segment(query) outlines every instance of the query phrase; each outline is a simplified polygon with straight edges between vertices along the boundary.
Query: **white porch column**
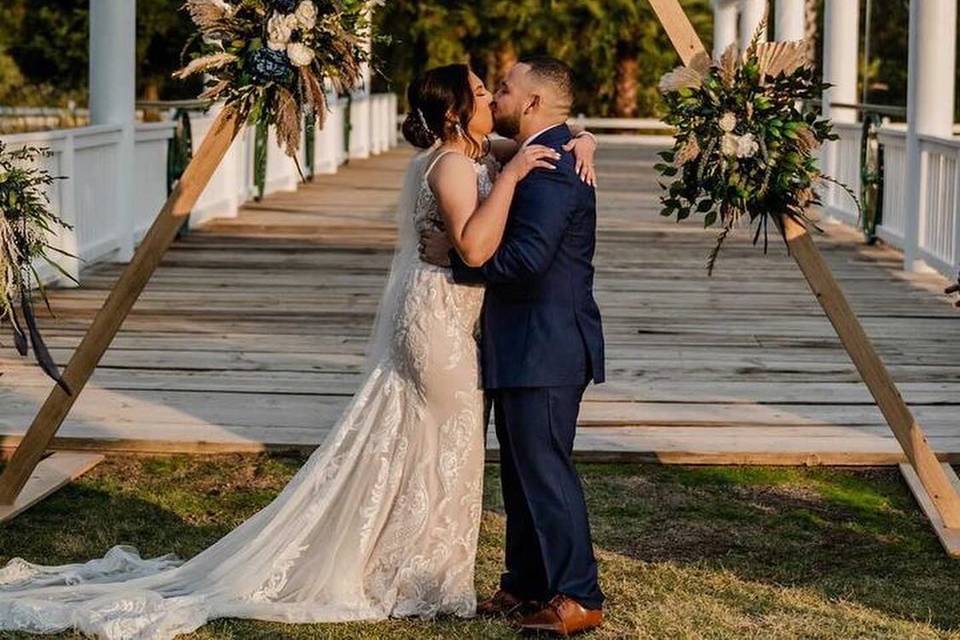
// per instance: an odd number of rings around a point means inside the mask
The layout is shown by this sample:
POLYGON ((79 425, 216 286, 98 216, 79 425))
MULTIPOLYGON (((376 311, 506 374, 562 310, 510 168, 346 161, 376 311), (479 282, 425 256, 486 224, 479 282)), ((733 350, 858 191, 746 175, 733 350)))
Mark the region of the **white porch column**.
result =
POLYGON ((717 60, 730 45, 737 41, 737 26, 739 10, 736 0, 713 0, 713 16, 714 20, 713 35, 713 57, 717 60))
POLYGON ((956 51, 957 0, 910 0, 909 31, 907 117, 908 121, 907 146, 907 197, 904 236, 904 268, 909 271, 917 269, 920 218, 924 207, 924 179, 923 162, 918 135, 951 137, 953 129, 956 51))
POLYGON ((856 110, 847 108, 836 108, 829 106, 833 102, 852 104, 857 102, 858 54, 859 32, 859 0, 826 0, 824 10, 823 81, 835 85, 823 93, 823 113, 835 121, 844 122, 853 122, 857 121, 856 110))
MULTIPOLYGON (((824 7, 824 30, 822 55, 823 81, 835 85, 823 92, 822 101, 822 115, 838 122, 857 122, 857 113, 855 109, 830 106, 832 102, 852 104, 857 102, 858 54, 859 46, 859 0, 826 0, 824 7)), ((837 175, 837 159, 838 145, 835 141, 824 144, 820 152, 820 162, 823 172, 828 175, 837 175)), ((823 193, 824 204, 831 205, 838 196, 836 185, 825 185, 823 193)))
POLYGON ((805 0, 776 0, 775 11, 775 40, 780 41, 802 40, 805 36, 805 0))
MULTIPOLYGON (((767 5, 767 0, 741 0, 740 29, 740 45, 741 49, 745 49, 751 42, 755 33, 763 20, 767 17, 768 6, 767 5)), ((759 40, 765 41, 768 39, 765 32, 759 40)))
POLYGON ((121 137, 116 156, 116 173, 113 185, 116 190, 115 218, 117 231, 120 236, 120 246, 115 259, 126 262, 132 258, 134 246, 135 208, 134 204, 135 150, 135 109, 136 77, 135 53, 136 41, 136 0, 90 0, 89 59, 89 81, 91 124, 117 125, 121 127, 121 137))
MULTIPOLYGON (((350 122, 349 157, 360 159, 369 158, 371 151, 371 132, 372 126, 371 103, 371 81, 372 75, 369 63, 365 61, 361 66, 360 82, 351 93, 350 122)), ((368 38, 363 45, 369 55, 371 48, 371 42, 368 38)))

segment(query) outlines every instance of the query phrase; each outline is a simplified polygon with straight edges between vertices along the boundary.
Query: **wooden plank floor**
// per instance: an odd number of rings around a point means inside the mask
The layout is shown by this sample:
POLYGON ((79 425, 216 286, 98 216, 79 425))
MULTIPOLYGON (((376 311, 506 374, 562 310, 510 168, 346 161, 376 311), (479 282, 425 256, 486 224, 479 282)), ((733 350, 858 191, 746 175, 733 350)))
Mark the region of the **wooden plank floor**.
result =
MULTIPOLYGON (((373 159, 353 162, 335 176, 321 176, 295 193, 279 194, 245 208, 238 218, 212 223, 176 242, 62 429, 57 443, 60 447, 150 451, 212 451, 311 447, 320 442, 357 386, 364 345, 393 247, 392 213, 409 150, 398 149, 373 159)), ((703 267, 715 233, 689 221, 679 225, 658 216, 653 149, 608 145, 600 155, 601 232, 597 258, 597 296, 605 318, 609 382, 589 390, 576 447, 583 458, 656 460, 672 462, 893 464, 903 459, 896 443, 783 245, 773 237, 769 256, 750 244, 750 232, 742 229, 727 246, 711 279, 703 267)), ((852 229, 830 224, 818 242, 938 453, 960 462, 960 316, 941 293, 946 282, 939 276, 903 274, 898 253, 886 247, 862 247, 852 229)), ((42 319, 55 359, 63 365, 121 269, 115 264, 98 264, 83 272, 83 288, 53 291, 52 304, 59 317, 42 319)), ((0 351, 0 444, 14 447, 50 386, 49 380, 5 345, 0 351)))

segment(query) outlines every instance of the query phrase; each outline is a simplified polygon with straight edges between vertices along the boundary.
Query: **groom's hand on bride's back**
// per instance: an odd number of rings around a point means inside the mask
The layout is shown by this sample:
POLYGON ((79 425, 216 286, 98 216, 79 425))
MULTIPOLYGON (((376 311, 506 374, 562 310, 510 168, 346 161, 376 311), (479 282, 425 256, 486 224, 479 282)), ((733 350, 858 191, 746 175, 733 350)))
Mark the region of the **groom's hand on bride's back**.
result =
POLYGON ((426 230, 421 233, 419 247, 420 257, 422 261, 435 266, 444 267, 451 267, 449 252, 454 247, 445 233, 433 230, 426 230))

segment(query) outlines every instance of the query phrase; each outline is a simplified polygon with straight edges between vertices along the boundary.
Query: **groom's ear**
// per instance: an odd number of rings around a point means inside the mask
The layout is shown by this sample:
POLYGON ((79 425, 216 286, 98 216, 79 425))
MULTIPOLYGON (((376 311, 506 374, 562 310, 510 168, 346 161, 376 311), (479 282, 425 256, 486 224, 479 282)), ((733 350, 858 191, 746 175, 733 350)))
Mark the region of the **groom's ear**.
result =
POLYGON ((531 95, 529 103, 525 110, 525 113, 529 113, 541 106, 542 100, 541 96, 537 94, 531 95))

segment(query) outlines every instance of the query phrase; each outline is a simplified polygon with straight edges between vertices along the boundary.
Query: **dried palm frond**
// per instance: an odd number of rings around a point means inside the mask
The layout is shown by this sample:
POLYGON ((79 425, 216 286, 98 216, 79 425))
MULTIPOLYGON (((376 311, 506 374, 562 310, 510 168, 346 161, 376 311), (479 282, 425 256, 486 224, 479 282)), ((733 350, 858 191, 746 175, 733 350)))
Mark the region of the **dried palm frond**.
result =
POLYGON ((708 73, 712 65, 712 61, 706 52, 698 52, 693 58, 687 66, 701 75, 704 76, 708 73))
POLYGON ((184 79, 197 73, 204 72, 222 67, 237 61, 237 56, 229 53, 217 53, 197 58, 193 60, 183 68, 174 73, 173 77, 179 79, 184 79))
POLYGON ((789 41, 785 42, 770 42, 757 44, 756 53, 758 61, 760 82, 763 83, 765 76, 776 77, 781 74, 790 75, 806 63, 806 44, 802 41, 789 41))
POLYGON ((673 70, 663 75, 658 85, 658 90, 662 93, 668 93, 677 91, 684 88, 698 88, 702 85, 703 75, 699 72, 689 67, 678 67, 673 70))
POLYGON ((318 127, 322 128, 324 124, 326 116, 326 98, 320 82, 315 73, 308 67, 301 67, 300 71, 305 91, 304 93, 312 109, 318 127))
POLYGON ((278 94, 277 99, 277 115, 276 122, 278 143, 285 149, 288 156, 294 156, 298 151, 300 147, 301 123, 301 115, 299 106, 293 94, 283 87, 277 87, 278 94))
POLYGON ((202 100, 216 100, 220 95, 222 93, 227 90, 230 84, 229 80, 221 80, 221 81, 209 87, 198 96, 202 100))
POLYGON ((697 140, 695 137, 689 137, 677 153, 674 159, 674 164, 677 166, 681 166, 697 158, 700 154, 701 149, 697 140))
POLYGON ((187 0, 184 7, 189 13, 192 20, 203 34, 207 36, 215 36, 220 35, 226 26, 226 22, 232 13, 230 6, 217 0, 187 0))
POLYGON ((721 54, 719 69, 724 86, 728 87, 732 87, 736 76, 736 73, 740 63, 740 59, 739 49, 737 43, 733 43, 721 54))
POLYGON ((819 147, 820 144, 815 135, 808 126, 801 126, 796 131, 797 142, 801 149, 805 151, 811 151, 819 147))

